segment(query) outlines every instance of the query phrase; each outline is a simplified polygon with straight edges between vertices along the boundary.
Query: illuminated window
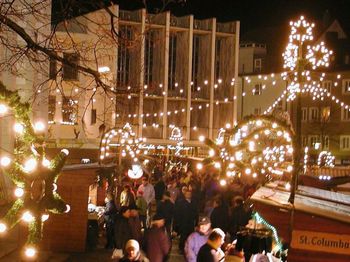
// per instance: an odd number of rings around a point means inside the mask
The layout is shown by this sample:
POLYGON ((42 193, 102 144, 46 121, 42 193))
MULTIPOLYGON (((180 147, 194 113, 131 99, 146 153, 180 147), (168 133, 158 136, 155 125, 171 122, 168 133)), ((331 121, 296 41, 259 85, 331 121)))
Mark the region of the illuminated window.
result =
POLYGON ((343 150, 350 150, 350 136, 340 136, 340 149, 343 150))
POLYGON ((323 107, 322 106, 320 115, 322 122, 328 122, 330 119, 330 107, 323 107))
POLYGON ((302 147, 307 147, 308 145, 308 137, 306 136, 302 136, 302 147))
POLYGON ((75 102, 71 97, 63 97, 62 100, 62 121, 65 123, 71 123, 75 124, 77 121, 78 106, 75 102))
POLYGON ((257 58, 255 59, 254 60, 254 72, 261 72, 262 70, 262 60, 261 58, 257 58))
POLYGON ((317 121, 319 117, 319 109, 316 107, 310 107, 309 110, 309 120, 313 121, 317 121))
POLYGON ((322 88, 325 89, 330 93, 331 92, 332 82, 333 81, 330 81, 326 80, 328 81, 323 81, 322 84, 322 88))
POLYGON ((313 149, 319 149, 320 144, 320 140, 319 135, 310 135, 309 138, 309 146, 313 149))
POLYGON ((348 109, 342 108, 341 113, 341 121, 350 121, 350 113, 348 109))
POLYGON ((343 95, 344 94, 350 94, 350 79, 343 79, 342 84, 343 95))
POLYGON ((262 91, 262 84, 260 83, 256 84, 255 85, 252 91, 253 91, 253 95, 261 95, 262 91))

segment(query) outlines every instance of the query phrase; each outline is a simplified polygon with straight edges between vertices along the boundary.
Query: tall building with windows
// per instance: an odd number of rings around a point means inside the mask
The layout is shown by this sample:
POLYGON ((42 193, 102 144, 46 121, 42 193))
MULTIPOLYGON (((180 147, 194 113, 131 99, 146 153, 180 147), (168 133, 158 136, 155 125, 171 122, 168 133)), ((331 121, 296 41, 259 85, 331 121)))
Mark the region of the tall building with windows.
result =
POLYGON ((221 128, 228 124, 233 124, 237 119, 237 95, 236 80, 238 76, 239 21, 218 23, 215 18, 204 20, 197 20, 193 16, 177 17, 168 12, 155 15, 146 13, 145 9, 133 11, 119 10, 117 5, 113 9, 115 15, 114 26, 118 33, 118 39, 113 43, 106 42, 99 34, 93 31, 94 25, 91 21, 102 21, 108 28, 108 15, 105 10, 98 10, 59 25, 56 32, 57 39, 61 44, 69 37, 78 44, 85 45, 96 44, 97 53, 76 53, 72 50, 66 49, 63 54, 68 60, 89 65, 97 70, 105 72, 106 80, 111 85, 111 92, 96 92, 93 85, 88 86, 89 78, 75 68, 65 64, 60 71, 54 61, 50 63, 52 76, 59 76, 60 82, 56 78, 51 82, 48 108, 49 130, 49 146, 53 148, 72 147, 78 150, 98 149, 102 132, 113 127, 122 127, 128 122, 138 136, 146 138, 148 144, 163 145, 174 143, 170 138, 174 128, 179 128, 183 137, 184 146, 199 147, 198 137, 202 135, 208 137, 215 138, 221 128), (89 58, 95 55, 100 58, 99 65, 88 64, 89 58))

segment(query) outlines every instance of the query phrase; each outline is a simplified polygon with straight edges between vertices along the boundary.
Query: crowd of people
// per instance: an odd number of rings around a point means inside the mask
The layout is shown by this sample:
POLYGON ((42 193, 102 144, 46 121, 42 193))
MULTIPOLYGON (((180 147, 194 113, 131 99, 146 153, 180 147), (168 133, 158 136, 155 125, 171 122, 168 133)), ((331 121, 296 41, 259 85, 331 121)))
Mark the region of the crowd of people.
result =
POLYGON ((123 182, 122 187, 113 194, 108 192, 106 198, 106 208, 104 213, 106 232, 106 248, 113 250, 113 259, 121 261, 141 261, 162 262, 168 260, 174 238, 178 240, 178 250, 184 256, 184 260, 191 262, 225 261, 225 251, 230 249, 238 231, 247 224, 251 216, 251 210, 244 204, 244 200, 254 191, 255 185, 244 186, 238 179, 224 187, 220 185, 218 173, 212 172, 197 174, 191 171, 175 170, 166 174, 158 167, 151 176, 143 175, 140 185, 127 179, 123 182))

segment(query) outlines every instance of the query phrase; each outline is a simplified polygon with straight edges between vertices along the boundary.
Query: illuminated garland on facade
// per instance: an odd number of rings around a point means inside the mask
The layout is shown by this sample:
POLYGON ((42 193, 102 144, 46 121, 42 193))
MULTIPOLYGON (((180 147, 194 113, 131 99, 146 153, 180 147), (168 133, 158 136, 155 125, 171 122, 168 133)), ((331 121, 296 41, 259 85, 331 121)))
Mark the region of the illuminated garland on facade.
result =
POLYGON ((62 199, 56 191, 57 187, 56 183, 68 155, 68 150, 64 149, 51 161, 45 158, 45 145, 43 135, 44 127, 43 123, 38 122, 33 126, 30 120, 30 107, 28 103, 22 103, 18 93, 7 90, 5 86, 0 81, 0 113, 7 114, 7 108, 11 109, 16 121, 14 128, 16 135, 16 141, 13 160, 8 156, 3 155, 1 158, 1 165, 5 175, 12 180, 16 187, 14 193, 16 199, 4 218, 0 220, 0 233, 4 233, 8 229, 14 227, 21 219, 28 223, 28 230, 29 232, 25 248, 25 255, 30 258, 35 258, 37 251, 37 246, 42 237, 43 222, 49 218, 48 213, 60 214, 65 212, 69 212, 70 208, 62 199))

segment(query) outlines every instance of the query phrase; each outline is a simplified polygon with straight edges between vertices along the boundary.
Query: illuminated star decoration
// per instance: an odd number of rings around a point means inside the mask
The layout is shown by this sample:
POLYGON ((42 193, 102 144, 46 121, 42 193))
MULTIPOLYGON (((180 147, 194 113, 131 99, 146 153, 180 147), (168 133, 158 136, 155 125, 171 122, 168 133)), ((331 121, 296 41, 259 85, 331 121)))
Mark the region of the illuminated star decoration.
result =
POLYGON ((12 180, 16 187, 14 192, 16 199, 4 218, 0 220, 0 234, 16 225, 21 219, 28 223, 28 236, 25 248, 25 255, 32 258, 36 256, 38 243, 42 238, 43 222, 49 218, 49 213, 59 214, 69 211, 70 207, 64 202, 56 191, 57 187, 56 182, 68 154, 68 150, 64 149, 51 161, 45 158, 45 145, 43 136, 35 133, 43 134, 44 126, 42 123, 36 123, 33 127, 29 117, 30 111, 30 107, 28 103, 22 103, 17 92, 9 91, 0 81, 0 103, 1 113, 6 113, 5 108, 10 108, 16 121, 14 128, 16 135, 16 140, 13 159, 11 160, 9 156, 2 156, 1 161, 1 165, 5 175, 12 180))
POLYGON ((330 98, 342 107, 350 111, 350 106, 341 101, 321 86, 325 73, 320 74, 319 78, 315 80, 315 76, 319 74, 312 71, 321 67, 329 67, 330 58, 333 52, 327 48, 323 42, 313 45, 307 44, 313 41, 313 29, 315 25, 306 21, 302 15, 297 22, 290 21, 291 32, 289 38, 289 42, 284 53, 282 54, 284 61, 284 68, 291 70, 282 76, 285 81, 289 75, 290 81, 288 87, 264 113, 267 114, 271 112, 277 106, 279 101, 284 97, 287 97, 287 101, 293 101, 296 97, 297 93, 302 93, 312 95, 313 100, 318 99, 323 100, 326 98, 330 98))
POLYGON ((137 156, 141 153, 140 145, 147 140, 144 138, 137 138, 131 127, 128 122, 123 128, 113 128, 107 131, 102 137, 100 144, 100 164, 104 160, 111 157, 111 147, 119 147, 121 150, 121 156, 124 157, 130 156, 136 163, 138 160, 137 156), (113 139, 117 139, 117 144, 112 143, 113 139))
POLYGON ((212 165, 219 170, 221 170, 221 179, 220 183, 225 186, 227 178, 238 176, 252 176, 253 178, 272 179, 274 176, 279 178, 286 173, 291 173, 293 169, 293 147, 292 140, 293 132, 289 124, 272 116, 250 116, 236 125, 234 128, 225 130, 220 132, 220 137, 215 142, 209 139, 199 139, 206 143, 211 149, 209 151, 209 157, 202 162, 207 165, 212 165))

